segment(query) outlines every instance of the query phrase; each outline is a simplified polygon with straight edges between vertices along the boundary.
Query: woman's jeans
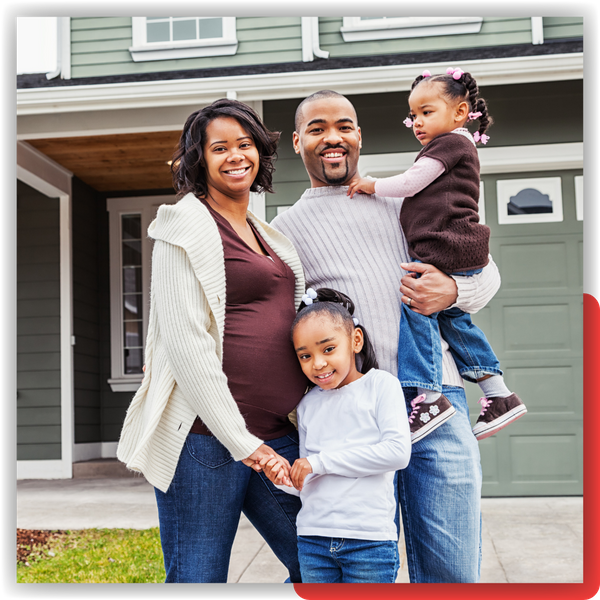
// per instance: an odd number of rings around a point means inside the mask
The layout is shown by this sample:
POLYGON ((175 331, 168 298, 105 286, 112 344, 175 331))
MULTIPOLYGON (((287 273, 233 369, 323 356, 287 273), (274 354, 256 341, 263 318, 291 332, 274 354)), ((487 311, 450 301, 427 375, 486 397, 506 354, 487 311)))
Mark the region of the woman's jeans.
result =
MULTIPOLYGON (((174 477, 166 493, 155 488, 159 514, 161 543, 163 551, 167 583, 225 583, 227 579, 231 550, 241 513, 244 513, 288 570, 291 582, 301 582, 297 553, 296 517, 301 505, 299 498, 276 489, 263 473, 257 473, 242 463, 234 461, 230 454, 215 437, 190 433, 185 442, 174 477)), ((292 464, 299 454, 298 437, 296 432, 265 443, 292 464)))
MULTIPOLYGON (((444 386, 442 391, 456 409, 456 414, 444 424, 413 445, 410 462, 407 468, 397 472, 398 496, 401 508, 409 574, 411 583, 475 583, 479 581, 481 557, 481 518, 480 503, 482 478, 478 443, 472 432, 466 398, 463 388, 444 386)), ((417 389, 404 389, 407 408, 417 393, 417 389)))
POLYGON ((375 541, 356 539, 323 537, 319 536, 298 536, 298 551, 302 574, 303 583, 394 583, 396 578, 399 566, 398 546, 396 541, 375 541))
MULTIPOLYGON (((487 374, 502 375, 500 364, 483 331, 473 324, 470 315, 455 307, 426 316, 415 312, 402 302, 398 351, 398 376, 402 387, 415 387, 442 392, 442 349, 440 335, 447 342, 460 374, 464 379, 475 383, 487 374)), ((457 273, 453 275, 469 276, 482 271, 479 269, 457 273)))

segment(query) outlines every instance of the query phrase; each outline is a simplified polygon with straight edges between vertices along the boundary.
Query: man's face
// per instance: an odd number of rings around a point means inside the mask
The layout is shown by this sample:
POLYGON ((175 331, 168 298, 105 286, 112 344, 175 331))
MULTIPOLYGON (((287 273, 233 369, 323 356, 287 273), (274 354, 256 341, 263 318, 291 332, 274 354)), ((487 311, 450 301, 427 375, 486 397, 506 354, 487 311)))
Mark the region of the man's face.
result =
POLYGON ((292 135, 295 152, 301 155, 313 188, 334 185, 347 185, 357 173, 357 167, 361 144, 361 133, 357 123, 356 113, 351 103, 345 98, 334 97, 313 100, 302 107, 302 119, 298 126, 299 130, 292 135))

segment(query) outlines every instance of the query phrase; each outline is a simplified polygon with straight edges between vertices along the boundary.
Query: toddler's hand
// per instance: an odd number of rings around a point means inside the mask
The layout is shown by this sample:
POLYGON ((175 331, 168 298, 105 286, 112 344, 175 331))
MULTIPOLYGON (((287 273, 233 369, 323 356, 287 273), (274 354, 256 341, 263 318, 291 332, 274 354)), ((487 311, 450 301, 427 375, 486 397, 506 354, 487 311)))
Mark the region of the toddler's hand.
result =
POLYGON ((355 193, 374 194, 375 192, 375 181, 369 179, 363 178, 355 178, 350 182, 349 187, 347 194, 352 198, 355 193))
POLYGON ((300 491, 303 487, 304 481, 307 475, 313 472, 312 468, 309 461, 305 458, 298 458, 294 463, 292 467, 290 475, 291 481, 293 485, 296 489, 300 491))
POLYGON ((276 485, 285 485, 289 487, 293 487, 289 475, 289 466, 277 458, 273 457, 264 457, 259 463, 263 471, 270 481, 276 485))

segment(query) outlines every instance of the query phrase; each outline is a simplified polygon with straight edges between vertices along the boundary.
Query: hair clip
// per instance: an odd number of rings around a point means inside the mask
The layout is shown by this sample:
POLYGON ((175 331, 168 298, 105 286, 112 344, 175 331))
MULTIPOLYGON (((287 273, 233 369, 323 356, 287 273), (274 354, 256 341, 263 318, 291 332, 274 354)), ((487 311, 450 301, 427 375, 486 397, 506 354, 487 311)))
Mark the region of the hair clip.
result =
POLYGON ((480 142, 485 145, 489 140, 490 138, 491 137, 485 134, 479 134, 479 132, 475 132, 473 135, 473 138, 476 143, 480 142))
POLYGON ((413 121, 410 117, 407 117, 403 122, 407 128, 409 128, 413 127, 414 122, 413 121))
POLYGON ((482 116, 482 113, 478 111, 476 112, 470 112, 468 115, 468 121, 473 121, 477 119, 482 116))
POLYGON ((463 73, 462 69, 458 68, 449 67, 446 72, 447 74, 452 75, 453 79, 458 80, 462 77, 463 73))
POLYGON ((355 327, 357 327, 359 324, 359 320, 355 317, 353 317, 353 322, 355 327))
POLYGON ((310 288, 307 288, 306 292, 302 297, 302 301, 307 306, 312 304, 317 298, 317 294, 314 289, 310 288))
POLYGON ((424 70, 422 74, 422 77, 425 78, 430 77, 432 75, 430 71, 428 70, 424 70))

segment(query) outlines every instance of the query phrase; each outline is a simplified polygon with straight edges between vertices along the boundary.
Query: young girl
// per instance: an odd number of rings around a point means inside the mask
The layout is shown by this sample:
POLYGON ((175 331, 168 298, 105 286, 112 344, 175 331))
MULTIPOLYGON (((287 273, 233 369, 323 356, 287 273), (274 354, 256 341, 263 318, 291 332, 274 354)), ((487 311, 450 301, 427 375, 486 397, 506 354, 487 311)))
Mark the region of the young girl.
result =
POLYGON ((298 407, 297 416, 301 457, 295 461, 291 469, 276 459, 265 459, 260 463, 268 477, 283 490, 301 497, 302 507, 297 517, 298 553, 303 583, 394 583, 399 565, 397 544, 398 532, 395 520, 394 471, 407 467, 411 451, 410 433, 400 384, 396 377, 378 369, 371 344, 364 328, 353 319, 354 304, 345 294, 321 287, 316 291, 308 289, 292 327, 292 341, 303 371, 314 386, 303 398, 298 407), (357 365, 357 355, 360 360, 360 371, 357 365))
MULTIPOLYGON (((479 164, 475 142, 488 143, 486 132, 491 122, 485 101, 480 96, 475 78, 459 69, 449 68, 446 74, 432 76, 428 70, 414 80, 409 98, 410 113, 405 123, 424 147, 419 153, 413 166, 401 175, 377 180, 358 178, 349 185, 348 195, 359 192, 389 197, 404 197, 400 219, 413 261, 428 263, 449 274, 468 277, 478 273, 488 262, 490 228, 479 223, 478 210, 479 188, 479 164), (479 129, 473 136, 464 125, 473 120, 479 120, 479 129)), ((479 441, 492 435, 527 412, 521 400, 506 387, 498 361, 483 332, 472 324, 470 316, 456 307, 427 316, 410 309, 411 302, 402 305, 399 341, 399 378, 403 387, 417 387, 420 395, 413 401, 410 419, 413 443, 421 439, 454 414, 454 409, 442 393, 442 354, 439 332, 448 343, 462 378, 480 385, 485 397, 480 399, 482 410, 473 431, 479 441)))

